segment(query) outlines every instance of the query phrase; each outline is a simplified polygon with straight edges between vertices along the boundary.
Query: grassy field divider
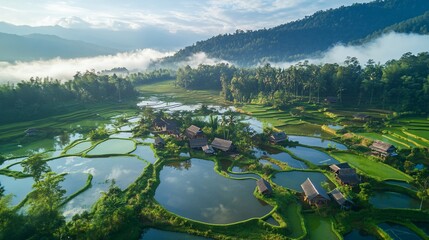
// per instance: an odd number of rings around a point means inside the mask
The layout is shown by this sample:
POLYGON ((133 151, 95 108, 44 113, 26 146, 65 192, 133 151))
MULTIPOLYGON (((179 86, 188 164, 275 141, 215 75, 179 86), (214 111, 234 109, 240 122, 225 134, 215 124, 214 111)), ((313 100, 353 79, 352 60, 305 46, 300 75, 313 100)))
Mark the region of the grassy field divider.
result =
POLYGON ((429 144, 429 140, 418 136, 411 133, 405 130, 402 130, 402 131, 404 134, 409 136, 420 140, 425 142, 429 144))
POLYGON ((387 135, 382 135, 382 137, 384 137, 392 141, 404 146, 408 148, 409 148, 413 147, 408 144, 404 142, 398 140, 398 139, 391 137, 387 135))
POLYGON ((413 144, 418 147, 425 147, 423 146, 422 145, 418 143, 413 140, 407 138, 396 133, 392 133, 394 132, 390 133, 393 135, 391 136, 397 137, 397 138, 405 140, 413 144))
POLYGON ((330 128, 326 125, 322 125, 321 128, 322 130, 326 132, 336 136, 337 134, 335 130, 330 128))

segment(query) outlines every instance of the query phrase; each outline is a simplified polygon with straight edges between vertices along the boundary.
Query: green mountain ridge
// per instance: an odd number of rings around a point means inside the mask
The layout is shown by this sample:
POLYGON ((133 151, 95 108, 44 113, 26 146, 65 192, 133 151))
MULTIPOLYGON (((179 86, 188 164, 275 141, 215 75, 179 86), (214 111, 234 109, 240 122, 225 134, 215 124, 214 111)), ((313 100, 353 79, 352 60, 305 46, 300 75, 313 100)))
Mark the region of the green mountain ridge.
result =
POLYGON ((13 34, 0 33, 0 61, 6 61, 10 62, 17 61, 45 60, 57 57, 66 58, 88 57, 100 55, 113 54, 119 52, 117 50, 88 43, 81 41, 67 40, 54 35, 36 34, 21 36, 13 34))
MULTIPOLYGON (((175 62, 186 61, 189 57, 198 52, 205 52, 209 57, 225 60, 241 66, 249 66, 268 61, 274 62, 299 60, 306 57, 320 53, 339 43, 344 44, 353 43, 379 32, 398 29, 398 26, 413 25, 413 21, 418 21, 427 26, 425 14, 429 9, 429 1, 415 0, 379 0, 369 3, 360 4, 323 11, 319 11, 308 17, 272 28, 253 31, 244 31, 238 30, 233 34, 218 35, 205 41, 200 41, 177 52, 174 56, 164 59, 162 64, 174 64, 175 62)), ((409 32, 419 32, 419 30, 408 26, 409 32)))

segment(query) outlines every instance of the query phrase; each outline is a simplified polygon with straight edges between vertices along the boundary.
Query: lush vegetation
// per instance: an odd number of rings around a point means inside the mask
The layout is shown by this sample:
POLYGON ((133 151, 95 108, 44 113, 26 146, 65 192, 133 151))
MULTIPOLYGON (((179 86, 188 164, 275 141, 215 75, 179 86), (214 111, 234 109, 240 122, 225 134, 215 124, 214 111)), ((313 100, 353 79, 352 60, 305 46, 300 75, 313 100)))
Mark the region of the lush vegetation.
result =
POLYGON ((130 81, 116 76, 101 76, 88 71, 84 73, 77 73, 72 80, 62 83, 58 80, 46 78, 32 78, 28 81, 23 81, 16 84, 6 84, 0 85, 0 106, 2 113, 0 116, 0 123, 16 122, 26 120, 30 120, 52 115, 53 113, 62 112, 67 112, 67 108, 74 104, 84 104, 111 101, 120 101, 127 99, 133 98, 137 95, 130 81))
MULTIPOLYGON (((344 7, 317 12, 311 16, 270 29, 264 29, 256 31, 247 31, 237 30, 236 33, 216 36, 204 41, 197 42, 195 45, 184 48, 163 62, 175 63, 186 60, 190 56, 198 52, 205 52, 211 57, 227 60, 236 64, 249 66, 266 61, 281 61, 299 59, 306 55, 315 53, 325 50, 338 42, 347 43, 363 38, 377 31, 381 31, 387 27, 418 16, 429 10, 429 2, 417 0, 391 0, 383 1, 379 0, 363 4, 355 4, 349 7, 344 7)), ((424 28, 409 28, 408 32, 415 31, 424 33, 424 28)))
POLYGON ((412 179, 411 177, 404 173, 395 169, 390 166, 378 161, 377 159, 370 159, 366 156, 360 156, 355 154, 343 152, 331 152, 330 154, 337 159, 343 162, 348 162, 353 166, 360 170, 364 173, 379 180, 388 180, 411 181, 412 179))
POLYGON ((315 65, 305 62, 294 65, 286 69, 276 68, 269 65, 250 69, 244 69, 222 64, 215 66, 207 66, 201 65, 195 69, 188 67, 178 69, 176 84, 189 89, 209 89, 220 90, 223 98, 229 101, 249 103, 268 104, 278 108, 288 107, 295 101, 322 102, 325 98, 330 96, 335 98, 335 102, 342 106, 364 107, 375 107, 397 111, 408 111, 420 113, 429 113, 427 102, 429 102, 429 83, 427 79, 429 75, 429 52, 414 55, 409 53, 405 54, 398 60, 392 60, 383 65, 377 64, 370 60, 363 66, 354 58, 348 58, 342 65, 332 64, 315 65))

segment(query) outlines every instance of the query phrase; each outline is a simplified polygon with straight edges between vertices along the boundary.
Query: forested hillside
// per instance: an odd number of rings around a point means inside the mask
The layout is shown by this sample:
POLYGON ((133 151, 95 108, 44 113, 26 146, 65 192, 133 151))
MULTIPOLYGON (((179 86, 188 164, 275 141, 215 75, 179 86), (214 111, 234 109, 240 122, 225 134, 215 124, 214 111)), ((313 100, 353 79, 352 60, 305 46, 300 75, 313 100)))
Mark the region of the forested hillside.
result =
MULTIPOLYGON (((181 50, 171 57, 166 59, 164 63, 172 63, 185 60, 194 53, 201 52, 207 53, 210 57, 223 59, 243 66, 247 66, 268 60, 273 61, 280 61, 295 60, 307 55, 317 53, 325 50, 337 43, 347 43, 361 39, 376 32, 381 31, 392 25, 420 16, 429 10, 429 1, 413 0, 378 0, 373 2, 364 4, 355 4, 351 6, 317 12, 311 16, 273 28, 254 31, 246 31, 238 30, 233 34, 219 35, 185 48, 181 50)), ((416 31, 420 32, 419 28, 409 27, 407 32, 416 31)))
POLYGON ((34 34, 22 36, 11 34, 0 33, 0 61, 24 61, 44 59, 48 59, 57 57, 68 58, 85 57, 109 54, 117 53, 117 50, 107 48, 80 41, 75 41, 63 39, 52 35, 34 34))
POLYGON ((374 107, 399 111, 413 111, 417 113, 428 113, 429 91, 429 52, 413 55, 409 53, 405 54, 398 60, 392 60, 381 66, 369 60, 363 67, 355 58, 347 58, 343 65, 335 64, 316 65, 305 62, 294 65, 286 69, 277 68, 267 65, 256 68, 238 68, 224 64, 213 66, 200 65, 196 70, 189 67, 178 69, 176 83, 180 86, 190 89, 213 89, 220 90, 224 99, 236 102, 267 104, 279 108, 287 107, 297 101, 323 102, 326 97, 334 97, 338 105, 352 107, 374 107))
POLYGON ((359 44, 370 41, 386 33, 392 32, 403 33, 429 34, 429 11, 425 13, 424 14, 414 18, 409 19, 399 23, 395 24, 384 29, 376 32, 370 35, 363 39, 361 39, 353 43, 359 44))

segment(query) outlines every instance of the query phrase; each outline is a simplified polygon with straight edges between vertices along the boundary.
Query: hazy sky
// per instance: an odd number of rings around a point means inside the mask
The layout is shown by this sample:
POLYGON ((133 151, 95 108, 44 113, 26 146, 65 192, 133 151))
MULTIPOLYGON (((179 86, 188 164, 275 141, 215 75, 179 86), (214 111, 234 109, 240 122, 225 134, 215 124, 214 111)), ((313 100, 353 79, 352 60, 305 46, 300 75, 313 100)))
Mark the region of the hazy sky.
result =
POLYGON ((199 33, 215 35, 221 33, 233 32, 237 29, 258 29, 266 27, 271 27, 310 15, 317 11, 351 4, 357 2, 370 2, 370 0, 130 0, 126 1, 116 0, 67 0, 63 1, 47 0, 30 1, 26 0, 0 0, 0 21, 21 25, 41 26, 46 25, 59 25, 72 28, 97 28, 122 29, 127 28, 136 29, 144 27, 158 27, 174 32, 182 30, 187 30, 199 33))

